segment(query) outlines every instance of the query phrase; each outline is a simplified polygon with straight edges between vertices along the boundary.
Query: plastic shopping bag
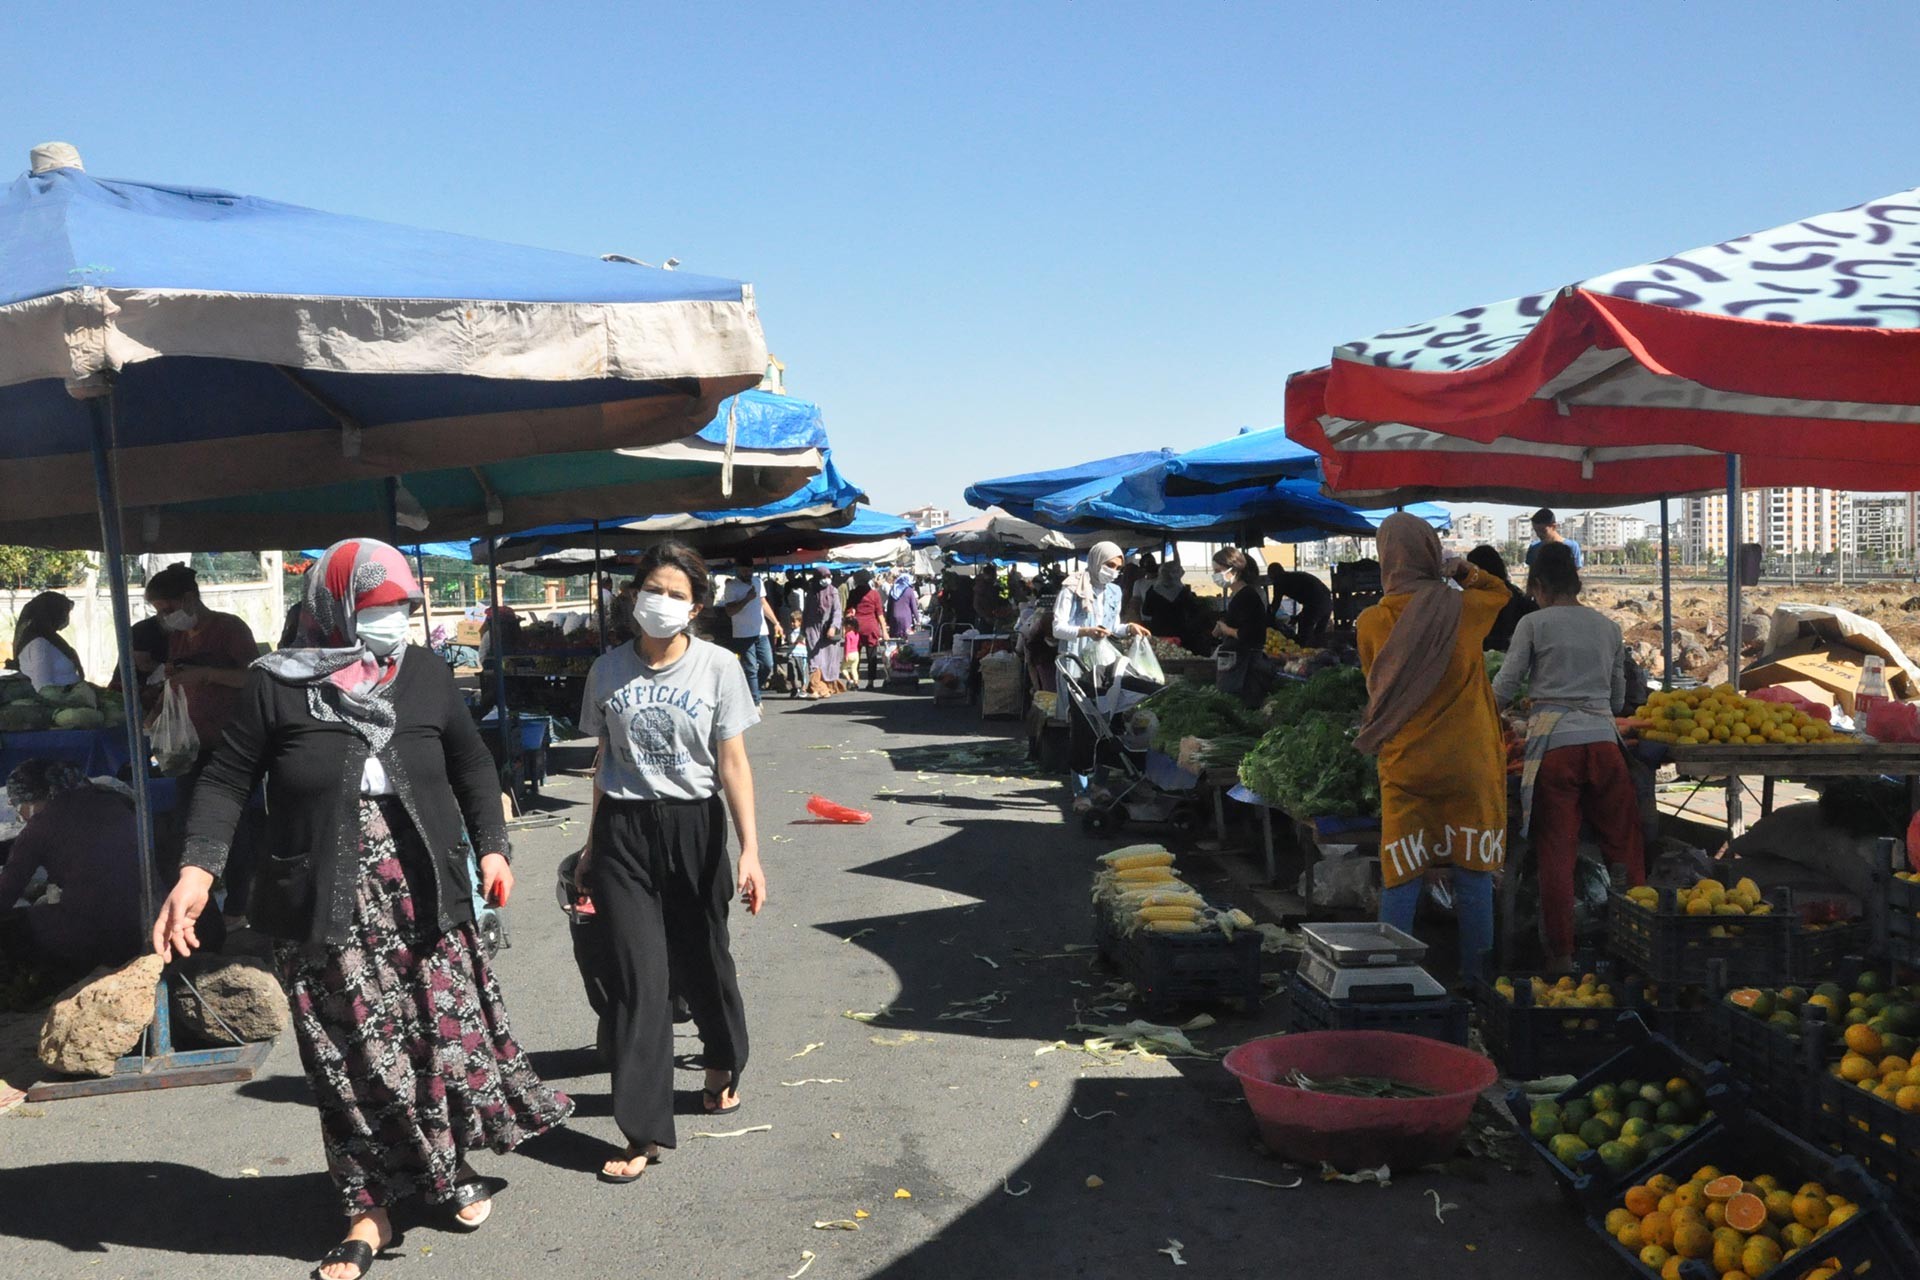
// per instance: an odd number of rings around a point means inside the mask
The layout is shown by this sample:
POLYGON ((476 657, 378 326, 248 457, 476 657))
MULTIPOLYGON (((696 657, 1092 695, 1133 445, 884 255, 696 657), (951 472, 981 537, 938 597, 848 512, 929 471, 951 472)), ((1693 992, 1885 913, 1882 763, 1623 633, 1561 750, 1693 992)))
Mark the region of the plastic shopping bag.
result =
POLYGON ((1166 683, 1164 672, 1148 637, 1135 635, 1126 652, 1127 662, 1133 673, 1146 680, 1162 684, 1166 683))
POLYGON ((161 711, 153 729, 151 739, 158 771, 163 776, 176 777, 190 772, 200 755, 201 746, 190 716, 185 688, 177 683, 169 683, 166 688, 161 711))

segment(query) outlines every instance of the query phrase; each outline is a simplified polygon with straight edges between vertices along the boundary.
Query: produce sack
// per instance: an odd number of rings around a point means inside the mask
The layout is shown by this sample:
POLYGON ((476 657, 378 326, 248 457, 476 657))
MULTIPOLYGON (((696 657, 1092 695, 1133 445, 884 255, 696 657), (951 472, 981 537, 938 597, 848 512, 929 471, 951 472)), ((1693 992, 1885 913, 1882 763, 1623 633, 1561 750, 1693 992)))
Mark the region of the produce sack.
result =
POLYGON ((200 753, 200 742, 189 715, 187 698, 183 685, 168 683, 161 711, 153 730, 151 739, 158 772, 163 776, 175 777, 184 775, 192 769, 200 753))
POLYGON ((1147 637, 1136 635, 1132 639, 1124 656, 1133 673, 1144 679, 1161 684, 1166 684, 1163 668, 1153 650, 1151 642, 1147 637))
POLYGON ((1920 742, 1920 704, 1899 702, 1881 698, 1875 700, 1870 704, 1863 729, 1871 737, 1881 743, 1909 743, 1920 742))

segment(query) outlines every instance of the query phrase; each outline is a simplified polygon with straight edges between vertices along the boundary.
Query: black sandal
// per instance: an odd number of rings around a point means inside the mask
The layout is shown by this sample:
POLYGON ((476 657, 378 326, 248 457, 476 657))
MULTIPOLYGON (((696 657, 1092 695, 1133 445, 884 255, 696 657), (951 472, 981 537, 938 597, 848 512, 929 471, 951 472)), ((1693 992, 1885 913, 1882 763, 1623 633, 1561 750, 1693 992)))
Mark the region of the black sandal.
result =
POLYGON ((358 1268, 358 1274, 353 1280, 363 1280, 370 1270, 375 1259, 376 1251, 364 1241, 356 1239, 348 1239, 342 1241, 326 1254, 311 1272, 311 1280, 329 1280, 321 1274, 324 1268, 341 1263, 351 1264, 358 1268))
POLYGON ((491 1210, 474 1220, 463 1219, 460 1215, 461 1211, 481 1203, 490 1203, 495 1193, 506 1185, 498 1180, 476 1176, 456 1184, 447 1203, 450 1207, 452 1225, 457 1230, 465 1232, 477 1231, 490 1217, 491 1210))
POLYGON ((661 1162, 661 1156, 657 1150, 654 1155, 647 1155, 643 1152, 623 1156, 623 1160, 642 1159, 646 1161, 639 1172, 629 1175, 613 1175, 606 1172, 604 1168, 597 1173, 598 1181, 614 1185, 627 1185, 638 1181, 661 1162))
POLYGON ((711 1116, 721 1116, 733 1114, 741 1110, 742 1102, 737 1100, 731 1107, 719 1107, 719 1102, 729 1090, 737 1091, 737 1081, 716 1089, 702 1088, 704 1114, 711 1116))

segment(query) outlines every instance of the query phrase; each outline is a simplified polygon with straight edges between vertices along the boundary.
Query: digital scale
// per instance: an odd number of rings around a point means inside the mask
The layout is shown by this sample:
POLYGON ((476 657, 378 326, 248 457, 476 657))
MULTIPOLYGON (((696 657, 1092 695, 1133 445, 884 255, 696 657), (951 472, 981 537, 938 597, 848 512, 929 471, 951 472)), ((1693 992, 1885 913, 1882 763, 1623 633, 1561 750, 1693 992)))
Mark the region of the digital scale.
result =
POLYGON ((1419 965, 1427 950, 1426 944, 1388 924, 1331 922, 1301 926, 1307 946, 1297 970, 1300 980, 1330 1000, 1345 1003, 1401 1002, 1448 998, 1447 989, 1419 965))

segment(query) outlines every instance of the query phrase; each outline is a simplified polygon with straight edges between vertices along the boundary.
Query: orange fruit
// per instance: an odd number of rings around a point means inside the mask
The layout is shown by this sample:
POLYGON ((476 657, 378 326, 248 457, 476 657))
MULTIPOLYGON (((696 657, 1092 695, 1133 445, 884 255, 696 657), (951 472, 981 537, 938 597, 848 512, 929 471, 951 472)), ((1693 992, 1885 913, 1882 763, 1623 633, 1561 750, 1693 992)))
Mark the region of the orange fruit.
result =
POLYGON ((1742 1180, 1734 1176, 1722 1176, 1709 1181, 1703 1189, 1706 1197, 1714 1201, 1726 1201, 1741 1193, 1743 1186, 1742 1180))
POLYGON ((1643 1247, 1638 1256, 1641 1264, 1657 1272, 1669 1261, 1670 1256, 1667 1250, 1657 1245, 1650 1244, 1643 1247))
POLYGON ((1754 1280, 1763 1276, 1781 1261, 1782 1252, 1778 1244, 1763 1236, 1757 1236, 1748 1240, 1742 1252, 1742 1269, 1754 1280))
POLYGON ((1709 1203, 1705 1211, 1705 1216, 1709 1225, 1716 1229, 1725 1226, 1725 1202, 1714 1201, 1709 1203))
POLYGON ((1767 1204, 1755 1195, 1740 1191, 1726 1202, 1725 1217, 1727 1226, 1742 1233, 1750 1233, 1756 1231, 1768 1220, 1769 1212, 1767 1204))
POLYGON ((1770 1188, 1765 1195, 1765 1205, 1767 1218, 1777 1223, 1794 1221, 1794 1194, 1783 1189, 1770 1188))
POLYGON ((1816 1231, 1826 1226, 1834 1209, 1823 1196, 1806 1194, 1795 1197, 1793 1204, 1795 1220, 1801 1225, 1816 1231))
POLYGON ((1617 1237, 1622 1227, 1630 1223, 1637 1223, 1637 1219, 1632 1215, 1630 1211, 1622 1207, 1609 1211, 1605 1219, 1605 1229, 1609 1235, 1617 1237))
POLYGON ((1635 1185, 1626 1191, 1623 1202, 1626 1209, 1639 1220, 1657 1209, 1658 1195, 1645 1185, 1635 1185))
POLYGON ((1659 1174, 1649 1179, 1645 1185, 1658 1197, 1673 1193, 1677 1188, 1678 1184, 1674 1178, 1665 1174, 1659 1174))
POLYGON ((1639 1222, 1635 1220, 1626 1224, 1615 1233, 1615 1238, 1622 1247, 1637 1255, 1644 1244, 1641 1236, 1639 1222))
POLYGON ((1676 1255, 1669 1257, 1661 1270, 1661 1280, 1684 1280, 1679 1271, 1685 1260, 1676 1255))
POLYGON ((1712 1253, 1713 1243, 1711 1233, 1703 1222, 1687 1221, 1675 1226, 1673 1250, 1681 1259, 1696 1259, 1708 1257, 1712 1253))
POLYGON ((1729 1231, 1725 1235, 1715 1236, 1711 1256, 1711 1263, 1715 1271, 1723 1275, 1740 1270, 1742 1252, 1745 1245, 1745 1238, 1737 1233, 1729 1231))
MULTIPOLYGON (((1644 1217, 1640 1222, 1642 1239, 1648 1247, 1658 1248, 1664 1251, 1673 1245, 1673 1228, 1670 1216, 1667 1212, 1657 1211, 1644 1217)), ((1656 1263, 1647 1264, 1657 1270, 1660 1264, 1656 1263)))
POLYGON ((1880 1033, 1863 1023, 1847 1026, 1843 1038, 1847 1049, 1871 1059, 1877 1059, 1882 1052, 1883 1042, 1880 1033))
POLYGON ((1677 1189, 1674 1195, 1676 1209, 1702 1209, 1707 1202, 1703 1184, 1696 1182, 1690 1182, 1677 1189))
POLYGON ((1826 1222, 1826 1229, 1833 1230, 1858 1214, 1860 1207, 1850 1202, 1833 1208, 1826 1222))

